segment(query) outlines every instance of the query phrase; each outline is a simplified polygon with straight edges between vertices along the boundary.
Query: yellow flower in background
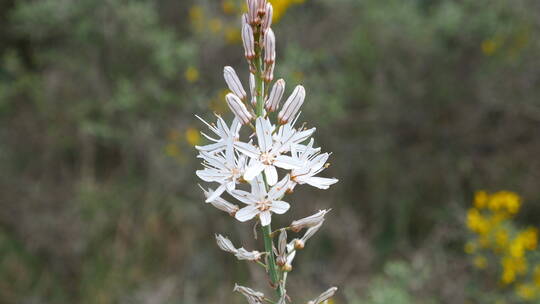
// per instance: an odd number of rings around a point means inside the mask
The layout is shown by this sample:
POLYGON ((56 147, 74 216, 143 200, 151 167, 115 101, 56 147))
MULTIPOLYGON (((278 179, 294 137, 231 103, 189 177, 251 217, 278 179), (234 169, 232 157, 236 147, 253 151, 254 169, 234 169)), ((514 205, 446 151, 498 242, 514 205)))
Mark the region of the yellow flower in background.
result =
POLYGON ((194 146, 200 144, 201 140, 200 131, 195 128, 194 128, 191 127, 186 129, 185 134, 186 141, 192 146, 194 146))
POLYGON ((202 7, 197 5, 195 5, 190 8, 189 13, 189 18, 192 26, 198 31, 202 31, 204 28, 204 11, 202 7))
POLYGON ((481 49, 483 53, 487 56, 490 56, 494 54, 498 47, 497 43, 492 39, 487 39, 489 40, 484 40, 481 44, 481 49))
POLYGON ((184 75, 186 80, 191 83, 192 83, 196 82, 199 78, 199 73, 198 69, 192 66, 191 66, 187 68, 184 75))
POLYGON ((178 146, 179 145, 177 145, 173 143, 170 143, 165 146, 165 154, 171 157, 175 157, 179 155, 180 154, 180 150, 178 146))
POLYGON ((241 34, 237 29, 236 27, 227 27, 224 31, 225 41, 226 39, 227 43, 232 44, 240 43, 241 41, 241 34))
POLYGON ((501 228, 497 230, 495 234, 495 242, 498 247, 497 249, 501 250, 507 247, 509 240, 509 235, 508 231, 504 228, 501 228))
POLYGON ((273 22, 277 22, 282 18, 285 13, 292 5, 304 3, 306 1, 304 0, 270 0, 270 2, 273 6, 274 11, 273 16, 273 22))
POLYGON ((464 249, 465 253, 470 254, 474 253, 476 250, 476 245, 472 242, 467 242, 464 247, 464 249))
POLYGON ((536 265, 534 269, 533 278, 535 285, 540 288, 540 265, 536 265))
POLYGON ((215 97, 210 101, 210 109, 214 111, 215 113, 222 114, 226 112, 227 110, 227 105, 225 100, 225 96, 231 92, 227 89, 222 89, 224 90, 219 91, 215 97))
POLYGON ((223 25, 221 20, 217 18, 214 18, 210 20, 208 24, 210 31, 214 33, 217 33, 221 31, 223 27, 223 25))
POLYGON ((538 290, 536 289, 534 285, 528 284, 519 284, 516 288, 516 294, 521 298, 525 300, 532 300, 536 298, 538 294, 538 290))
POLYGON ((475 193, 474 202, 474 207, 478 209, 481 209, 486 208, 488 201, 488 195, 486 191, 478 191, 475 193))
POLYGON ((222 9, 224 13, 229 14, 234 14, 236 11, 236 5, 234 1, 230 0, 226 0, 222 1, 222 9))
POLYGON ((469 209, 469 210, 467 214, 467 225, 469 229, 480 234, 486 234, 489 230, 489 223, 480 213, 477 209, 473 208, 469 209))
POLYGON ((482 256, 476 256, 473 261, 473 264, 476 268, 480 269, 484 269, 488 266, 488 262, 486 258, 487 257, 482 256))

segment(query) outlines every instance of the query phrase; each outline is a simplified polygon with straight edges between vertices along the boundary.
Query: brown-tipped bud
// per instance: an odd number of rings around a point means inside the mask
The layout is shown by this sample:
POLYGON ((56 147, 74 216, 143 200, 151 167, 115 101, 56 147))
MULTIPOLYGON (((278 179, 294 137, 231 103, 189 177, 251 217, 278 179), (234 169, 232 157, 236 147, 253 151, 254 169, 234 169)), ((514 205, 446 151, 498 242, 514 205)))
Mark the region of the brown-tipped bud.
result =
POLYGON ((284 272, 288 272, 292 271, 293 267, 291 266, 293 265, 287 264, 284 265, 279 268, 284 272))
POLYGON ((295 239, 293 245, 294 243, 294 247, 297 251, 298 250, 304 249, 305 245, 304 241, 303 241, 299 239, 295 239))
POLYGON ((260 20, 258 16, 258 4, 259 6, 258 0, 247 0, 248 16, 248 23, 252 25, 256 25, 259 21, 260 20))
POLYGON ((254 43, 254 39, 252 27, 248 24, 244 24, 242 28, 242 39, 245 52, 245 56, 248 60, 252 60, 255 56, 254 43))
POLYGON ((240 98, 240 99, 245 100, 247 96, 246 92, 243 87, 242 84, 233 68, 229 66, 225 66, 224 69, 224 78, 230 90, 240 98))
POLYGON ((273 80, 273 76, 275 64, 275 62, 274 62, 270 64, 267 64, 264 72, 263 79, 264 81, 268 83, 272 81, 273 80))
POLYGON ((264 49, 265 53, 264 60, 267 65, 275 62, 276 54, 276 49, 275 51, 276 44, 275 39, 275 35, 272 29, 268 28, 265 32, 264 41, 264 49))
POLYGON ((267 0, 258 0, 258 14, 259 16, 263 16, 266 12, 267 0))
POLYGON ((282 79, 278 79, 274 84, 271 90, 268 98, 265 103, 265 107, 268 111, 272 112, 276 111, 279 107, 279 104, 284 93, 285 87, 285 81, 282 79))
POLYGON ((252 73, 250 73, 249 83, 250 83, 251 102, 251 103, 255 108, 256 106, 257 101, 256 94, 257 96, 256 88, 255 75, 252 73))
POLYGON ((295 117, 304 101, 306 93, 304 87, 299 84, 294 90, 285 103, 278 115, 278 120, 281 125, 286 123, 295 117))
POLYGON ((273 13, 273 6, 269 3, 267 3, 266 7, 266 11, 264 16, 262 20, 262 31, 264 32, 268 29, 269 29, 272 23, 273 13))
POLYGON ((253 118, 253 117, 246 107, 242 102, 235 94, 231 93, 230 93, 226 95, 226 100, 229 107, 234 114, 239 120, 242 124, 246 124, 250 122, 253 118))

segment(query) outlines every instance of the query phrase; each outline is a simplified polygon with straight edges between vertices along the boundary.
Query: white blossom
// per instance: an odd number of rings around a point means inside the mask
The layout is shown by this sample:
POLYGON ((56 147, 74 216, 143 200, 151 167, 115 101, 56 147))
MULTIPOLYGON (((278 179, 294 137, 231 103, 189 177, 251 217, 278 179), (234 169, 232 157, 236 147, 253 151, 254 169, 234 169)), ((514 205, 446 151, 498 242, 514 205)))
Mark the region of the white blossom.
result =
POLYGON ((331 288, 324 292, 315 299, 311 301, 310 301, 306 304, 318 304, 322 303, 327 300, 334 296, 335 292, 339 289, 336 287, 331 287, 331 288))
POLYGON ((205 152, 200 152, 199 157, 203 159, 203 165, 205 169, 196 171, 196 175, 203 180, 207 182, 217 182, 221 184, 218 187, 206 200, 206 202, 212 202, 226 190, 230 191, 234 190, 236 185, 244 173, 246 162, 246 157, 243 155, 236 157, 232 144, 230 144, 225 151, 225 153, 210 154, 205 152))
POLYGON ((316 226, 323 222, 325 219, 325 214, 329 212, 332 209, 329 209, 325 210, 320 210, 316 213, 310 216, 303 218, 302 219, 293 221, 290 226, 291 230, 295 232, 299 232, 301 230, 305 228, 308 228, 316 226))
POLYGON ((258 117, 256 121, 256 132, 258 147, 251 144, 236 141, 235 146, 238 150, 247 155, 251 158, 243 178, 248 181, 252 180, 263 171, 266 177, 268 184, 272 186, 277 182, 278 178, 276 167, 282 168, 288 170, 299 168, 300 162, 290 156, 282 155, 281 152, 285 146, 289 145, 293 137, 289 137, 284 141, 274 141, 272 134, 274 128, 268 119, 258 117))
MULTIPOLYGON (((237 211, 239 210, 239 206, 231 203, 220 197, 217 197, 212 200, 209 202, 205 202, 211 204, 218 209, 224 211, 228 213, 232 216, 234 216, 237 211)), ((202 189, 206 199, 207 199, 213 195, 214 191, 215 190, 208 188, 210 189, 206 190, 201 186, 200 185, 198 186, 202 189)))
POLYGON ((263 293, 261 292, 256 291, 250 288, 242 286, 235 284, 233 291, 239 292, 244 295, 247 299, 249 304, 262 304, 265 298, 263 293))
POLYGON ((288 176, 284 177, 282 180, 267 191, 262 176, 259 175, 250 182, 251 188, 251 192, 247 192, 242 190, 235 190, 230 192, 231 195, 243 203, 247 205, 247 206, 239 210, 235 215, 236 219, 242 222, 250 220, 258 215, 262 226, 266 226, 271 223, 271 213, 282 214, 286 212, 290 207, 289 203, 281 200, 286 191, 289 180, 288 176))
POLYGON ((217 114, 217 124, 209 124, 197 115, 196 117, 209 127, 210 130, 218 136, 218 138, 214 138, 205 134, 204 132, 200 132, 204 137, 213 142, 213 143, 208 145, 202 146, 194 146, 200 151, 204 151, 213 154, 223 150, 229 145, 239 139, 239 132, 242 125, 240 124, 239 120, 235 118, 232 123, 230 127, 228 127, 224 120, 217 114))
POLYGON ((339 179, 331 178, 324 178, 315 176, 326 168, 326 162, 331 154, 327 153, 319 154, 319 150, 312 148, 313 144, 313 138, 304 150, 303 152, 296 151, 299 146, 292 146, 292 155, 297 161, 303 164, 298 168, 291 170, 291 180, 294 182, 290 184, 291 190, 298 184, 307 184, 322 189, 328 189, 330 185, 337 183, 339 179))

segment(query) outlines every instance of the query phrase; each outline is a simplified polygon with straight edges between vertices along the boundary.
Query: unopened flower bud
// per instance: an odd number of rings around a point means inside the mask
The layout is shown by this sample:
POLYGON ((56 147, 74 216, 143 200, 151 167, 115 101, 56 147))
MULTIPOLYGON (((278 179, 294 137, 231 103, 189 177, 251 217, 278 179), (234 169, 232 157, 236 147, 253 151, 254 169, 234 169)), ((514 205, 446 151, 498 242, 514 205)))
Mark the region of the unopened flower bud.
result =
POLYGON ((299 239, 295 239, 293 243, 296 250, 300 250, 304 248, 305 247, 305 243, 301 240, 299 239))
POLYGON ((311 301, 308 302, 308 304, 318 304, 322 303, 327 300, 334 296, 335 292, 339 289, 336 287, 331 287, 331 288, 324 292, 315 299, 311 301))
POLYGON ((257 94, 256 88, 255 75, 252 73, 250 73, 250 80, 249 78, 251 97, 251 103, 255 108, 256 106, 257 100, 256 96, 257 94))
POLYGON ((263 16, 266 12, 266 10, 267 0, 258 0, 258 15, 263 16))
POLYGON ((286 101, 284 105, 278 115, 278 119, 280 124, 284 124, 291 120, 291 119, 295 117, 304 101, 306 93, 304 88, 302 85, 298 85, 286 101))
POLYGON ((276 49, 275 51, 276 44, 275 39, 275 35, 272 29, 268 28, 265 32, 264 39, 264 49, 265 53, 264 60, 267 65, 273 63, 274 63, 276 56, 276 49))
POLYGON ((256 25, 259 21, 258 12, 258 8, 259 4, 258 1, 260 0, 247 0, 248 16, 248 23, 252 25, 256 25))
POLYGON ((240 98, 240 99, 245 100, 246 96, 247 96, 246 92, 243 87, 242 84, 233 68, 229 66, 225 66, 224 69, 224 78, 230 90, 240 98))
POLYGON ((231 253, 237 253, 237 250, 229 239, 219 234, 216 234, 215 236, 218 247, 222 250, 231 253))
POLYGON ((273 6, 269 3, 267 3, 266 7, 266 11, 262 21, 262 31, 264 32, 268 29, 269 29, 272 23, 273 13, 273 6))
POLYGON ((263 79, 264 81, 268 83, 272 81, 273 80, 273 76, 275 64, 275 62, 266 65, 266 68, 264 72, 263 79))
POLYGON ((254 43, 254 39, 252 27, 248 24, 244 24, 242 27, 242 39, 245 52, 245 56, 248 60, 252 60, 255 56, 254 43))
POLYGON ((322 221, 317 225, 313 227, 311 227, 306 231, 304 235, 300 240, 305 244, 305 242, 309 239, 319 230, 322 225, 324 221, 322 221))
POLYGON ((273 112, 277 110, 285 89, 285 81, 282 79, 278 79, 274 84, 268 98, 265 103, 265 107, 268 111, 273 112))
POLYGON ((284 272, 288 272, 292 271, 292 267, 293 269, 292 265, 288 264, 286 264, 280 267, 280 269, 284 272))
POLYGON ((280 256, 279 255, 276 259, 276 264, 281 267, 285 265, 287 261, 286 257, 280 256))
POLYGON ((317 213, 307 217, 303 218, 302 219, 293 221, 290 226, 292 230, 292 231, 297 232, 305 228, 313 227, 318 225, 324 221, 325 219, 325 214, 329 212, 332 209, 327 209, 329 210, 319 210, 317 213))
POLYGON ((242 124, 246 124, 250 122, 253 118, 253 117, 246 107, 242 102, 235 94, 231 93, 230 93, 226 95, 226 100, 229 107, 234 114, 239 120, 242 124))

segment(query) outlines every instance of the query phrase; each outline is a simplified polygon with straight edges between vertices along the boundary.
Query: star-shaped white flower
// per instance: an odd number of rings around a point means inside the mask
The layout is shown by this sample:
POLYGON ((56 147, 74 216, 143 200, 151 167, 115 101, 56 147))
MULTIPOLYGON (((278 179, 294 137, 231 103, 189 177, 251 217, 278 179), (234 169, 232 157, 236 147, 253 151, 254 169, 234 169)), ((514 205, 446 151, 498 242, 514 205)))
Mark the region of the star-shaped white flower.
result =
POLYGON ((293 137, 291 137, 284 142, 280 141, 273 141, 272 133, 275 128, 268 119, 258 117, 256 121, 256 132, 258 147, 254 146, 249 143, 235 142, 235 146, 238 150, 251 158, 244 175, 244 180, 251 181, 263 171, 266 177, 267 183, 271 186, 277 183, 278 177, 276 167, 282 168, 288 170, 299 168, 301 163, 289 156, 281 154, 284 146, 289 145, 293 137))
POLYGON ((210 124, 198 116, 196 116, 197 118, 207 125, 210 130, 218 136, 218 138, 214 138, 208 135, 201 131, 201 134, 208 139, 214 143, 202 146, 194 146, 200 151, 207 152, 213 154, 224 150, 227 146, 231 144, 235 141, 239 139, 239 132, 242 125, 236 117, 229 128, 221 116, 216 114, 217 120, 216 124, 210 124))
POLYGON ((285 177, 275 185, 267 192, 262 176, 259 175, 251 181, 251 193, 241 190, 235 190, 230 192, 231 195, 248 206, 240 209, 235 215, 236 219, 242 222, 250 220, 258 215, 262 226, 266 226, 271 223, 271 213, 282 214, 286 212, 290 207, 289 203, 281 200, 287 189, 289 181, 289 176, 285 177))
POLYGON ((292 190, 296 184, 307 184, 322 189, 328 189, 330 185, 337 183, 339 179, 318 177, 316 175, 326 168, 326 162, 330 154, 328 153, 319 154, 320 149, 313 149, 313 139, 311 139, 308 145, 304 147, 302 152, 296 151, 298 147, 293 145, 291 153, 296 160, 302 164, 299 168, 293 169, 291 172, 291 178, 290 189, 292 190))
POLYGON ((201 152, 198 157, 202 158, 205 169, 195 171, 198 177, 207 182, 216 182, 220 183, 219 187, 211 194, 207 197, 206 202, 211 202, 217 198, 226 190, 231 191, 235 189, 237 183, 244 173, 246 162, 246 157, 243 155, 236 157, 232 144, 227 147, 225 151, 215 154, 210 154, 205 152, 201 152))
MULTIPOLYGON (((305 129, 303 130, 294 128, 294 124, 299 119, 300 113, 294 120, 285 124, 281 126, 278 130, 273 136, 274 141, 280 146, 278 150, 282 153, 290 151, 292 146, 297 145, 305 141, 312 136, 316 129, 317 128, 305 129)), ((301 148, 298 146, 297 150, 301 148)))

